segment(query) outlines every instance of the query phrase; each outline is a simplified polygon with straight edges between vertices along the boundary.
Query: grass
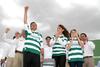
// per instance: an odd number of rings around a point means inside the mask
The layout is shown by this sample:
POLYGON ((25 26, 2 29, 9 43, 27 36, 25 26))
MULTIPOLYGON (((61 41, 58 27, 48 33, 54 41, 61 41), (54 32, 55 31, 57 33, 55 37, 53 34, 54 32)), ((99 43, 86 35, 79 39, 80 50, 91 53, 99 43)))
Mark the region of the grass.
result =
POLYGON ((100 51, 99 53, 100 49, 100 40, 93 40, 94 44, 95 44, 94 57, 95 65, 97 65, 97 63, 100 59, 100 51))

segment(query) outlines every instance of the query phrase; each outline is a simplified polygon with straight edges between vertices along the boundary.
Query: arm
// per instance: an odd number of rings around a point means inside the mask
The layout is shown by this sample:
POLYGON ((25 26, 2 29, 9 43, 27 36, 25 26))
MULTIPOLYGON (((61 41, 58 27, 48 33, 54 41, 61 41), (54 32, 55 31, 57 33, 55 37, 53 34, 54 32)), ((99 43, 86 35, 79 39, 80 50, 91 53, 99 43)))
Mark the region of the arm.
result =
POLYGON ((66 46, 67 49, 70 49, 72 44, 72 40, 68 41, 68 44, 66 46))
POLYGON ((30 7, 26 6, 24 8, 24 27, 25 33, 31 33, 31 30, 29 30, 28 22, 27 21, 27 16, 28 8, 30 7))
POLYGON ((81 41, 77 32, 76 33, 76 37, 78 40, 79 45, 80 45, 83 49, 84 45, 83 41, 81 41))
POLYGON ((94 51, 95 48, 95 44, 92 42, 91 41, 89 45, 94 51))
POLYGON ((83 49, 84 46, 83 41, 80 40, 78 36, 77 40, 78 39, 79 44, 83 49))
POLYGON ((27 24, 27 12, 29 7, 27 5, 24 9, 24 24, 27 24))

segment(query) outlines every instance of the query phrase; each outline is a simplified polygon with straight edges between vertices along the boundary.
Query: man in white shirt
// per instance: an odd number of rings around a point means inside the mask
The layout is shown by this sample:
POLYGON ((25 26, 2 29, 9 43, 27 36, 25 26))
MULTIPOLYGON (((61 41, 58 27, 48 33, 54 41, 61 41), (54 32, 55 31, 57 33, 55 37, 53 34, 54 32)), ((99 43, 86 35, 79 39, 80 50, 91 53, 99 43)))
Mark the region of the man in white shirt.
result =
POLYGON ((17 32, 15 34, 15 39, 11 39, 7 38, 7 34, 10 30, 8 27, 5 31, 4 35, 3 35, 2 39, 5 43, 9 44, 9 45, 8 49, 9 47, 8 53, 6 65, 6 67, 13 67, 13 65, 15 54, 15 49, 18 42, 18 39, 20 34, 17 32))
POLYGON ((26 35, 25 37, 25 31, 23 30, 21 34, 21 37, 19 38, 19 42, 18 42, 15 52, 14 65, 13 67, 23 67, 23 51, 25 39, 26 35))
POLYGON ((43 63, 45 67, 45 63, 47 66, 51 66, 54 65, 54 59, 52 59, 52 45, 50 43, 51 38, 52 37, 48 36, 44 39, 46 40, 46 44, 44 46, 44 63, 43 63))
POLYGON ((94 64, 94 59, 93 58, 94 54, 93 50, 94 52, 95 47, 94 43, 92 41, 88 41, 88 38, 86 34, 85 33, 81 33, 80 35, 80 39, 84 42, 84 62, 83 67, 95 67, 94 64))

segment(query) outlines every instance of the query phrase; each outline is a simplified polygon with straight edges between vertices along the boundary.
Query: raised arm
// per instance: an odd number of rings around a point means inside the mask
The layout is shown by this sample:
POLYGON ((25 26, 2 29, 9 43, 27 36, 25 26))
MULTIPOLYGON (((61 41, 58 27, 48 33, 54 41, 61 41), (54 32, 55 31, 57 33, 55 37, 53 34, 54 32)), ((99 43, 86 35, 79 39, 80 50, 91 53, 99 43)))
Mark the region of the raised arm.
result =
POLYGON ((76 36, 78 40, 79 45, 83 48, 84 46, 83 41, 81 41, 77 32, 76 31, 76 36))
POLYGON ((30 7, 26 6, 24 8, 24 24, 27 24, 27 16, 28 8, 30 7))

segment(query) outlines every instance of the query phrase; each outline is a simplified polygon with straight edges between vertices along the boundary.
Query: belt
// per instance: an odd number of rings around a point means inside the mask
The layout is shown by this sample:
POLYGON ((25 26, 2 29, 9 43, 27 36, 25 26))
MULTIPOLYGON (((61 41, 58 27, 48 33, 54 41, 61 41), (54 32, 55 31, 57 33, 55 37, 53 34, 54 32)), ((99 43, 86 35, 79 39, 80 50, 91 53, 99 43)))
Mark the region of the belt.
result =
POLYGON ((15 53, 23 53, 23 52, 16 50, 15 53))
POLYGON ((83 58, 92 58, 94 56, 86 56, 83 58))

